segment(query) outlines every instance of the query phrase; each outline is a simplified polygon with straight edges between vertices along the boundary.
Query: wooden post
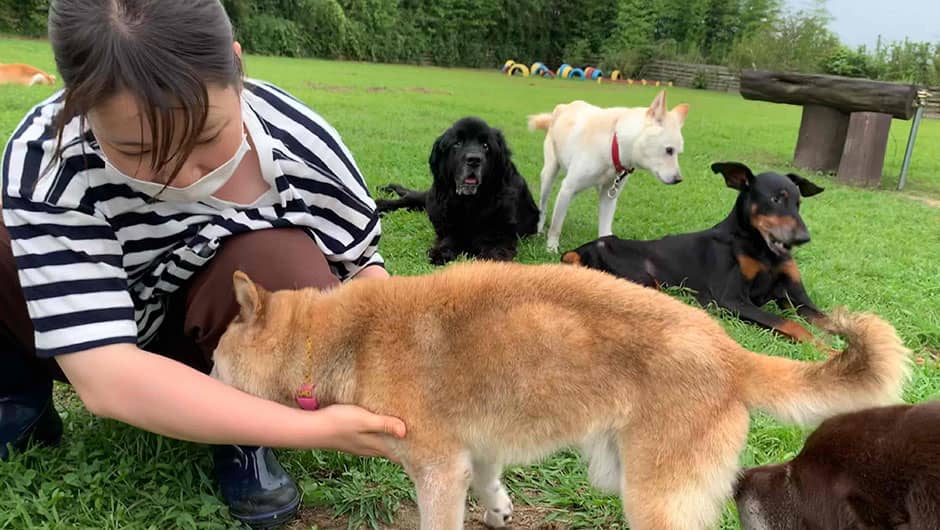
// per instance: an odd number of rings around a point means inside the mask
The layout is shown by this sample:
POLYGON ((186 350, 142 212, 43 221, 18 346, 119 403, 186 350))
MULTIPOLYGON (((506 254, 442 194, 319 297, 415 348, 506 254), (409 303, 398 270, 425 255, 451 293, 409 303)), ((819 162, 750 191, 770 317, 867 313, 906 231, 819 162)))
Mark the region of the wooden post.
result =
POLYGON ((851 114, 842 157, 838 170, 837 179, 845 183, 858 186, 876 187, 880 186, 892 116, 888 114, 869 112, 855 112, 851 114))
POLYGON ((744 70, 741 75, 741 95, 746 99, 803 105, 802 121, 794 157, 794 165, 803 168, 830 172, 837 169, 837 179, 848 184, 873 187, 880 185, 892 117, 907 120, 914 116, 918 94, 916 86, 835 76, 744 70))
POLYGON ((819 105, 808 104, 803 107, 802 118, 794 158, 794 165, 799 168, 816 171, 835 172, 839 167, 849 125, 849 115, 837 109, 819 105))

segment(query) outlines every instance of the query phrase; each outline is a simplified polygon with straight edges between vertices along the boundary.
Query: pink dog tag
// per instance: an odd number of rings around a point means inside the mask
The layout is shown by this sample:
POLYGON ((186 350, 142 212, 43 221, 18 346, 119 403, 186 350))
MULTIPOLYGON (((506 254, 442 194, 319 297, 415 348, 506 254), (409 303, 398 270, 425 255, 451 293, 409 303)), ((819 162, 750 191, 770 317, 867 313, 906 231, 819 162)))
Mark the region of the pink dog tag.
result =
POLYGON ((301 409, 310 410, 314 410, 318 409, 318 403, 315 394, 315 389, 314 385, 307 383, 300 385, 296 398, 296 402, 301 409))

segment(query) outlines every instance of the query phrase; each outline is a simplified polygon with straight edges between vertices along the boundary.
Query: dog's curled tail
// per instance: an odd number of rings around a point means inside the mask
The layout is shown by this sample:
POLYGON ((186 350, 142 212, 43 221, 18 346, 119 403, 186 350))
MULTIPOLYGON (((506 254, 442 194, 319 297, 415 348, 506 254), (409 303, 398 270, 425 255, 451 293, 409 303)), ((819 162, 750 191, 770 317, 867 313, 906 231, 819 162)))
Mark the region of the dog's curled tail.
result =
POLYGON ((782 421, 802 425, 813 425, 835 415, 870 407, 894 404, 900 401, 902 388, 911 373, 911 351, 905 347, 892 325, 872 314, 847 312, 841 309, 833 312, 825 328, 846 338, 847 348, 823 362, 804 362, 749 352, 742 376, 744 382, 743 397, 749 407, 761 409, 782 421))
POLYGON ((528 127, 529 131, 542 130, 548 130, 552 123, 553 119, 553 114, 549 113, 541 113, 543 114, 530 115, 528 118, 528 127))

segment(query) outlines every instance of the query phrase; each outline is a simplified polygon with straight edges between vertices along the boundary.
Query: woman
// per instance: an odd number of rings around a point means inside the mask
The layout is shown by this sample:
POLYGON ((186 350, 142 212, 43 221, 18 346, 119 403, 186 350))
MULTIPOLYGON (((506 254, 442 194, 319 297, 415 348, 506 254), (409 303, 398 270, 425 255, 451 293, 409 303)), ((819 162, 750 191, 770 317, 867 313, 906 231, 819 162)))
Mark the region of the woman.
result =
POLYGON ((279 465, 269 447, 332 448, 362 455, 385 455, 385 437, 405 435, 403 422, 345 405, 304 412, 253 397, 210 379, 211 354, 219 337, 238 310, 230 284, 233 271, 240 268, 269 289, 330 286, 343 281, 388 277, 377 249, 380 225, 362 176, 335 130, 313 111, 271 84, 243 80, 239 48, 219 0, 52 0, 48 32, 65 89, 32 110, 14 132, 2 156, 3 218, 0 234, 0 457, 6 457, 7 444, 57 443, 63 428, 51 400, 52 379, 69 381, 92 414, 113 418, 152 432, 184 440, 215 444, 215 469, 233 516, 256 527, 288 520, 300 504, 297 486, 279 465))

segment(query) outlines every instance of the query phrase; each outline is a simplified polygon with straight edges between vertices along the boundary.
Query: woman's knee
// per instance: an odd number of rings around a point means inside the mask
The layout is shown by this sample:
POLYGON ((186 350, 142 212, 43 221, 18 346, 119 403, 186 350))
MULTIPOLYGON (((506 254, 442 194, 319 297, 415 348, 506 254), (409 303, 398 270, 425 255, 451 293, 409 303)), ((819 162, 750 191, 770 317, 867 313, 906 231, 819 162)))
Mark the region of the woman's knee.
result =
POLYGON ((224 273, 230 285, 233 272, 240 270, 249 275, 254 281, 269 291, 310 287, 326 288, 336 285, 339 281, 333 273, 325 256, 316 243, 305 230, 298 228, 285 228, 255 231, 232 237, 224 241, 205 272, 212 274, 224 273))
POLYGON ((247 274, 257 283, 269 291, 312 287, 327 288, 337 285, 339 281, 332 271, 324 255, 312 238, 303 229, 268 229, 235 236, 223 241, 217 253, 205 268, 192 281, 186 292, 186 312, 183 333, 193 341, 201 353, 208 360, 222 334, 238 311, 233 286, 233 273, 239 270, 247 274))

